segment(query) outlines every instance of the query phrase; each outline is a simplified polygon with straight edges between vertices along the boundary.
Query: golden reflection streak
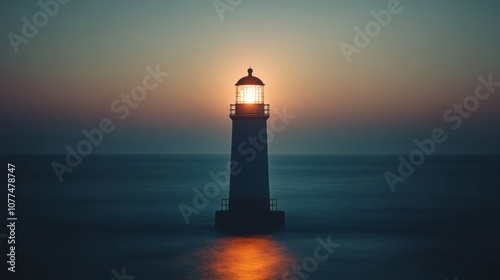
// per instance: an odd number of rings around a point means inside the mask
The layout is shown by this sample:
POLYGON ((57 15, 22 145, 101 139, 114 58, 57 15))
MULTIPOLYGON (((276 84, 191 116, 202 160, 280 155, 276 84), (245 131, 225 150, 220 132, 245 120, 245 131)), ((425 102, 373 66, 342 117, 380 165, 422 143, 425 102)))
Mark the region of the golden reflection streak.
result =
POLYGON ((250 237, 230 237, 219 239, 211 246, 206 250, 202 252, 203 265, 202 266, 202 273, 203 279, 246 280, 257 280, 282 279, 282 275, 295 263, 295 259, 287 252, 287 248, 271 238, 266 236, 254 236, 250 237))

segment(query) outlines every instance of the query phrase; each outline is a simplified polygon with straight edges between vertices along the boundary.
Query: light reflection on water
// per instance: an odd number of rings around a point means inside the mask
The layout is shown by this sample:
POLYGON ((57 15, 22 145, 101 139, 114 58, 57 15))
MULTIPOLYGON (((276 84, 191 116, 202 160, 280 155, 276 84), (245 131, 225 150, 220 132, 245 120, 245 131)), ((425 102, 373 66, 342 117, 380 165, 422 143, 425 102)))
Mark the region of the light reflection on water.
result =
POLYGON ((270 236, 249 236, 245 237, 227 237, 219 239, 201 252, 202 263, 201 270, 202 279, 250 280, 282 279, 282 275, 295 263, 295 259, 290 253, 285 246, 279 243, 270 236))

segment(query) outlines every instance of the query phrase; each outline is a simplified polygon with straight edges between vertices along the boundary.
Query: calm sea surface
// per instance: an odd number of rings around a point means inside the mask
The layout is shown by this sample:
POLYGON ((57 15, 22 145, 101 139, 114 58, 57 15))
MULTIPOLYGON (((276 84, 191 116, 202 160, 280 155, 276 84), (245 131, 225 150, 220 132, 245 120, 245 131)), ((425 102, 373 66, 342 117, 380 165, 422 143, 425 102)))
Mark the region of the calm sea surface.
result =
MULTIPOLYGON (((220 199, 229 196, 226 188, 186 224, 177 206, 182 203, 193 207, 193 188, 203 189, 205 184, 212 181, 209 172, 223 171, 229 159, 229 155, 103 156, 89 156, 70 174, 65 174, 63 183, 59 183, 50 165, 53 160, 64 160, 60 155, 48 156, 0 156, 6 174, 8 160, 16 165, 16 274, 4 279, 79 279, 131 280, 134 275, 136 280, 187 279, 259 280, 264 279, 321 279, 362 280, 413 279, 424 280, 465 279, 500 280, 500 156, 432 156, 392 193, 383 175, 386 170, 395 172, 399 162, 396 156, 311 156, 270 155, 271 196, 278 199, 278 208, 286 211, 287 231, 271 235, 251 236, 229 236, 213 231, 214 213, 220 206, 220 199), (314 256, 318 238, 340 244, 324 261, 315 261, 314 256), (302 266, 298 272, 290 272, 293 265, 302 266)), ((6 224, 6 188, 3 190, 0 215, 2 224, 6 224)), ((2 238, 0 259, 4 262, 2 276, 6 270, 7 241, 2 238)), ((8 230, 3 225, 0 234, 8 230)))

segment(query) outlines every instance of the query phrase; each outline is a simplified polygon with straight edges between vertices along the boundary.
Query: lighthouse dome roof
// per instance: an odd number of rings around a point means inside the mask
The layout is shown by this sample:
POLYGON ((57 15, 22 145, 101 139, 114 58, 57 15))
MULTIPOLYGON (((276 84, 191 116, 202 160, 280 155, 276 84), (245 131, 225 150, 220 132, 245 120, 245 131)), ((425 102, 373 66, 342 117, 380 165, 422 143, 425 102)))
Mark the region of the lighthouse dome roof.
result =
POLYGON ((260 85, 264 86, 265 85, 262 81, 261 79, 252 75, 254 69, 250 68, 248 70, 248 76, 246 76, 242 78, 235 84, 236 86, 245 85, 260 85))

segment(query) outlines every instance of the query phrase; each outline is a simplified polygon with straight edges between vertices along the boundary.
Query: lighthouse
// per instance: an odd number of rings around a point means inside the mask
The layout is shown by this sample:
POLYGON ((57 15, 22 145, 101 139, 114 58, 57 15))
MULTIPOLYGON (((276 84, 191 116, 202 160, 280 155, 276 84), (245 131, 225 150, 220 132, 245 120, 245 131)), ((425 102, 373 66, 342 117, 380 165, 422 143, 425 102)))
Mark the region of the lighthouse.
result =
POLYGON ((221 211, 216 211, 215 228, 222 230, 250 232, 259 232, 284 229, 285 225, 285 216, 284 211, 277 211, 277 199, 270 199, 267 133, 267 121, 270 116, 270 105, 264 103, 264 84, 261 79, 253 75, 253 70, 249 67, 248 75, 242 78, 236 83, 235 104, 230 105, 230 116, 232 123, 231 162, 240 168, 230 168, 229 199, 221 199, 221 211))

